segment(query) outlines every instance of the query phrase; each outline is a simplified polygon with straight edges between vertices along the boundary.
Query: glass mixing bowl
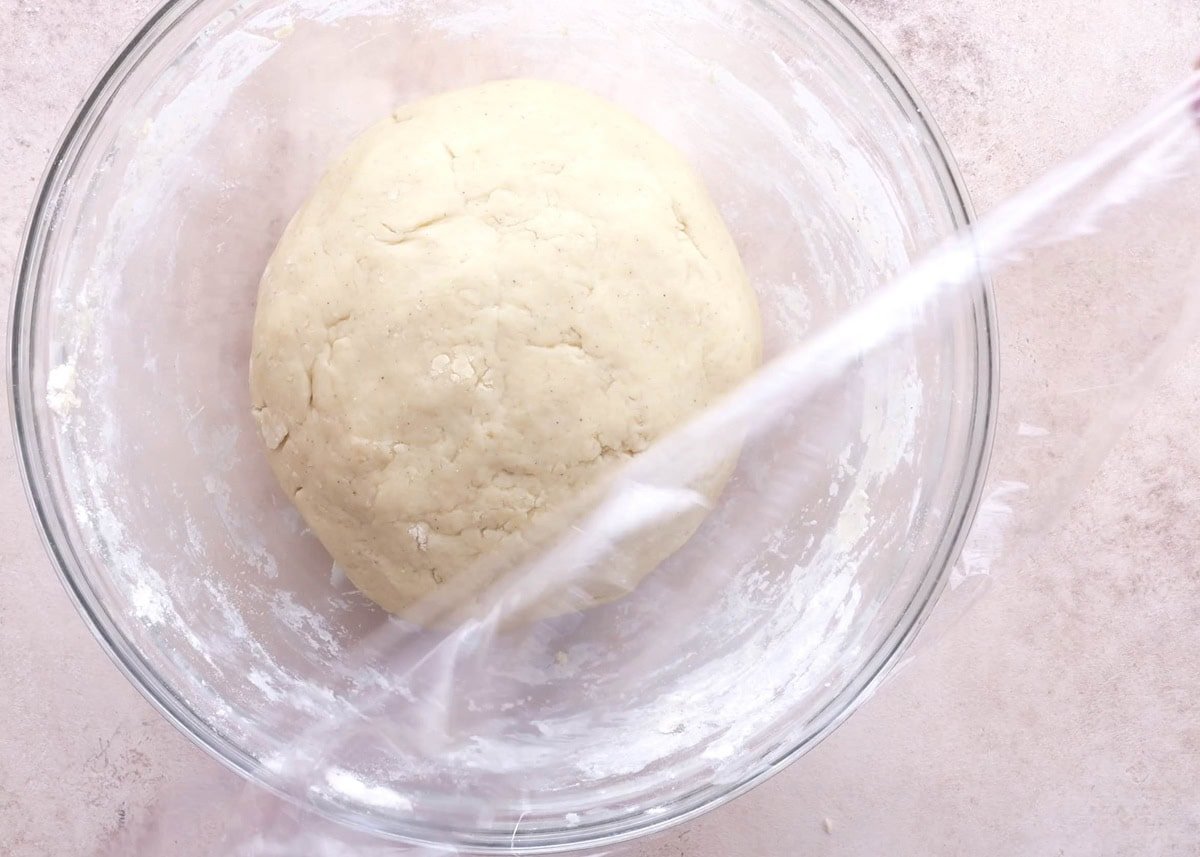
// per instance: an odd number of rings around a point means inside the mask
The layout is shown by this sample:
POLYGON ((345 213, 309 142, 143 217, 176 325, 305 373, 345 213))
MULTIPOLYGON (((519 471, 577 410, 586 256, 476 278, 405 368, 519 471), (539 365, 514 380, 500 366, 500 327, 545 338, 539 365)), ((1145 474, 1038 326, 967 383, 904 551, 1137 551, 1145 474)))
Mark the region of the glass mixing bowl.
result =
MULTIPOLYGON (((840 4, 826 0, 615 0, 603 3, 469 0, 179 0, 165 4, 125 47, 85 101, 54 157, 31 215, 13 304, 10 389, 24 478, 48 551, 87 622, 126 675, 166 717, 208 752, 242 774, 346 823, 408 841, 454 841, 476 849, 562 850, 619 841, 672 824, 728 800, 808 750, 852 711, 907 646, 940 592, 972 516, 985 467, 995 390, 995 332, 987 288, 944 295, 936 312, 857 367, 837 419, 846 441, 813 478, 822 490, 729 573, 728 582, 673 614, 679 579, 658 573, 620 602, 550 623, 495 654, 495 677, 468 706, 475 754, 406 741, 407 716, 428 689, 402 683, 355 648, 388 619, 352 591, 273 482, 251 420, 246 375, 257 281, 279 233, 328 160, 359 131, 397 104, 440 90, 503 77, 546 77, 585 86, 630 109, 678 145, 706 180, 737 241, 763 309, 768 358, 852 306, 969 218, 969 205, 945 145, 897 68, 840 4), (353 714, 352 737, 313 759, 303 781, 284 763, 302 734, 353 714), (366 686, 390 698, 383 708, 342 712, 338 705, 366 686), (665 624, 677 627, 678 647, 638 647, 665 624)), ((722 502, 752 516, 766 461, 748 448, 722 502)), ((687 563, 689 547, 665 565, 687 563)))

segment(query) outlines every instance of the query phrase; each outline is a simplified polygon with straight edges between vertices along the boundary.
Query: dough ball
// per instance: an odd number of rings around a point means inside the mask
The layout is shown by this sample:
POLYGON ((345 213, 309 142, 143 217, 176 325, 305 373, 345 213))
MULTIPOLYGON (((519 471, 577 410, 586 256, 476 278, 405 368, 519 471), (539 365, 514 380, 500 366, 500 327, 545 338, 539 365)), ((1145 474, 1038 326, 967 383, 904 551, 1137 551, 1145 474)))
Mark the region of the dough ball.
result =
MULTIPOLYGON (((519 545, 527 529, 739 382, 760 360, 761 320, 734 243, 706 191, 677 150, 639 121, 603 100, 572 87, 537 81, 503 81, 444 94, 404 107, 360 136, 325 175, 282 236, 262 279, 254 329, 250 375, 254 409, 275 475, 312 529, 356 586, 387 610, 400 613, 497 551, 519 545)), ((690 536, 690 530, 637 561, 642 576, 690 536)))

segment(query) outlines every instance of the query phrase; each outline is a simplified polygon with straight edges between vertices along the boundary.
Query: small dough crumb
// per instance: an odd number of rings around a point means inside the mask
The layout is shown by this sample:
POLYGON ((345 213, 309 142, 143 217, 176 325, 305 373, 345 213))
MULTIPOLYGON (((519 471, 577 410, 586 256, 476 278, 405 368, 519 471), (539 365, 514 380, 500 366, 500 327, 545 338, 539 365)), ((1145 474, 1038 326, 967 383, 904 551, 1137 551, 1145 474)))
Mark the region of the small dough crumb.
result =
POLYGON ((50 372, 47 379, 47 387, 46 402, 49 408, 60 417, 66 417, 82 403, 76 393, 76 370, 74 362, 67 362, 54 367, 50 372))

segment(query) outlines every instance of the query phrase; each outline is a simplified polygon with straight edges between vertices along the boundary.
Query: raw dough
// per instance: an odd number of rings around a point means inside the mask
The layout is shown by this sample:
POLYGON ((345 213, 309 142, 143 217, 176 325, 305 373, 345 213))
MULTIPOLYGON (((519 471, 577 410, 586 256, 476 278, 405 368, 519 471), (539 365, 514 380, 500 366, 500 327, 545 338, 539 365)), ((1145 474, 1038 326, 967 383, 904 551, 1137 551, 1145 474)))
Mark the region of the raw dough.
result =
MULTIPOLYGON (((761 320, 734 243, 706 191, 677 150, 633 117, 593 95, 564 85, 524 80, 498 82, 436 96, 402 108, 363 134, 331 168, 287 228, 263 274, 254 329, 250 377, 254 409, 274 472, 314 532, 357 587, 389 611, 404 613, 418 600, 506 544, 590 483, 739 382, 760 360, 761 320)), ((666 553, 638 558, 645 575, 666 553)))

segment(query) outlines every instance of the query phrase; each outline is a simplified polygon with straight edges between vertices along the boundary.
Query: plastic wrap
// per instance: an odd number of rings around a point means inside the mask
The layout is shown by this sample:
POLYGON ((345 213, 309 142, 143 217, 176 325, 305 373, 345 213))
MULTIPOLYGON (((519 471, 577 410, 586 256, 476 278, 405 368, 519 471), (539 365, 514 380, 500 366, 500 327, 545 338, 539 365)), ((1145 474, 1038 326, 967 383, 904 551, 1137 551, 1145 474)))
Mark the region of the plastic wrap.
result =
POLYGON ((821 740, 888 676, 936 605, 937 622, 953 620, 980 592, 979 582, 1030 557, 1033 541, 1070 503, 1172 355, 1196 330, 1200 245, 1179 223, 1200 224, 1200 77, 1194 76, 1112 136, 985 215, 903 274, 769 362, 734 393, 635 459, 569 510, 537 527, 523 553, 493 558, 486 592, 468 597, 448 586, 422 607, 422 622, 386 621, 344 656, 337 693, 315 688, 305 704, 282 706, 270 729, 294 737, 287 753, 261 761, 267 785, 297 807, 251 790, 233 797, 203 788, 165 800, 166 821, 129 833, 110 853, 176 853, 179 828, 202 820, 221 829, 211 854, 440 854, 481 849, 529 851, 597 847, 620 854, 620 842, 684 819, 753 785, 821 740), (640 583, 631 568, 700 521, 695 534, 640 583), (1046 323, 1017 329, 1004 324, 1013 307, 1046 323), (714 500, 711 482, 733 460, 734 474, 714 500), (597 591, 616 598, 591 607, 597 591))

